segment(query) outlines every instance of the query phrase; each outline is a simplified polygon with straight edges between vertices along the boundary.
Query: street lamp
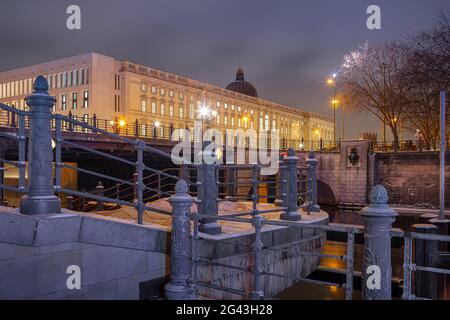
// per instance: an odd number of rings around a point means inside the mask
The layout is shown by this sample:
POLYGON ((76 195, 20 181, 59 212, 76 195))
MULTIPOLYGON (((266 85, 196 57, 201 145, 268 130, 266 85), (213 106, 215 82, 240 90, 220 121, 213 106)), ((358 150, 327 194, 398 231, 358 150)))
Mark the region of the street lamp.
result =
POLYGON ((333 97, 331 102, 333 107, 333 143, 336 144, 336 108, 339 101, 336 98, 336 82, 337 74, 335 73, 333 73, 331 77, 327 80, 327 84, 332 86, 333 97))

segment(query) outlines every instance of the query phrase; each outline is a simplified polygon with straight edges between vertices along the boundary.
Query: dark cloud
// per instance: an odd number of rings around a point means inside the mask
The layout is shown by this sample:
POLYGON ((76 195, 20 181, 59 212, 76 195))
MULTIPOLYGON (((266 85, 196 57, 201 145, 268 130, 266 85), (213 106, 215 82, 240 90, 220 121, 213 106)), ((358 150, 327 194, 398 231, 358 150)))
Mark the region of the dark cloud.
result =
MULTIPOLYGON (((324 84, 324 78, 337 68, 344 53, 367 40, 376 42, 399 39, 416 30, 434 24, 439 10, 450 10, 450 2, 446 0, 384 0, 380 1, 364 0, 293 0, 289 1, 261 0, 87 0, 0 0, 0 71, 86 52, 94 51, 198 79, 224 87, 233 79, 237 66, 244 67, 247 79, 255 84, 261 96, 278 102, 330 115, 329 99, 330 91, 324 84), (82 31, 69 31, 65 28, 66 8, 71 4, 78 4, 82 10, 82 31), (379 4, 382 10, 382 31, 369 31, 366 27, 366 7, 372 4, 379 4)), ((354 136, 358 131, 377 130, 376 123, 360 116, 347 128, 354 136)))

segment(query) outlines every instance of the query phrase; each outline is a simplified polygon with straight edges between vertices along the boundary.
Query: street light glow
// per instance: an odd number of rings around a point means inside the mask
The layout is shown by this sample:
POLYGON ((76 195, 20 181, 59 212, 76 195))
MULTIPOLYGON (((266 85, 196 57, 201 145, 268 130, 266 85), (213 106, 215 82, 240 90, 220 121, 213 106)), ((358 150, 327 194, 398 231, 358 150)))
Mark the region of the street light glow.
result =
POLYGON ((126 123, 124 120, 119 120, 119 125, 120 127, 124 127, 126 123))
POLYGON ((334 82, 334 80, 330 78, 328 80, 327 78, 327 83, 328 85, 332 85, 334 82))
POLYGON ((210 112, 209 108, 206 106, 201 106, 198 111, 201 117, 204 118, 208 116, 210 112))
POLYGON ((156 120, 154 123, 155 127, 158 127, 156 128, 160 127, 160 121, 156 120))

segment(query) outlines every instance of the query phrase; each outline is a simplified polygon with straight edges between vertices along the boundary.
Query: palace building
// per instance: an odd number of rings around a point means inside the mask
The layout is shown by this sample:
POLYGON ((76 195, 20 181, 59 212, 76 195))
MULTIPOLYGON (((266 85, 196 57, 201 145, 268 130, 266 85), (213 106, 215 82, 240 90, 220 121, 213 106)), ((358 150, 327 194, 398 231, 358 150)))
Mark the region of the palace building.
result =
POLYGON ((223 130, 230 128, 236 129, 279 130, 280 138, 289 141, 331 141, 333 137, 333 120, 321 114, 304 111, 260 98, 254 86, 245 80, 244 72, 240 67, 236 73, 236 78, 225 89, 213 85, 126 61, 118 61, 111 57, 96 53, 89 53, 2 72, 0 72, 0 102, 21 109, 26 109, 25 97, 31 93, 33 80, 39 75, 45 75, 49 84, 49 94, 56 98, 55 113, 72 116, 81 121, 88 121, 94 117, 107 124, 119 120, 122 125, 126 124, 139 126, 140 134, 144 136, 151 136, 151 132, 158 131, 158 137, 166 137, 169 129, 185 128, 192 129, 195 121, 199 116, 199 109, 206 105, 214 115, 209 126, 223 130))

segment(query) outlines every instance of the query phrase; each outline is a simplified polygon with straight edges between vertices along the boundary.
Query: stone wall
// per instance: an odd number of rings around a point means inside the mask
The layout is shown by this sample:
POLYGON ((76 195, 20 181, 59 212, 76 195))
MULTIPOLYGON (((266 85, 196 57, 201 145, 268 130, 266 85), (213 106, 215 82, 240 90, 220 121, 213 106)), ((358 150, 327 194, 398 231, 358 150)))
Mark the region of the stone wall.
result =
MULTIPOLYGON (((145 293, 140 287, 153 280, 164 277, 168 274, 168 255, 164 252, 166 244, 166 233, 153 228, 106 219, 102 219, 92 215, 75 215, 71 214, 36 216, 26 216, 12 212, 0 212, 0 299, 133 299, 146 298, 145 293), (81 273, 81 289, 67 289, 67 281, 71 274, 67 274, 67 268, 72 265, 79 266, 81 273)), ((159 288, 149 288, 154 291, 159 288)))
MULTIPOLYGON (((384 185, 388 191, 389 195, 389 202, 393 204, 398 204, 419 205, 421 204, 437 206, 439 201, 439 152, 400 152, 398 153, 377 153, 375 159, 375 183, 384 185)), ((450 152, 446 153, 446 185, 445 204, 448 209, 450 206, 450 152)))
MULTIPOLYGON (((262 269, 269 274, 264 274, 261 278, 262 289, 265 297, 272 297, 295 284, 300 279, 309 275, 316 269, 320 262, 320 258, 316 256, 301 254, 309 252, 320 252, 325 240, 325 233, 306 228, 268 227, 263 228, 262 239, 264 245, 262 269)), ((253 273, 245 270, 251 270, 254 266, 254 258, 252 247, 254 240, 254 234, 246 233, 233 238, 225 237, 219 240, 202 240, 199 247, 199 256, 208 258, 213 264, 203 264, 199 266, 198 277, 200 281, 249 293, 253 287, 253 273), (230 266, 244 269, 229 268, 224 266, 230 266)), ((248 296, 230 292, 203 287, 199 287, 199 294, 208 298, 219 299, 248 299, 248 296)), ((322 213, 316 215, 321 218, 314 223, 328 224, 328 214, 322 213)))

